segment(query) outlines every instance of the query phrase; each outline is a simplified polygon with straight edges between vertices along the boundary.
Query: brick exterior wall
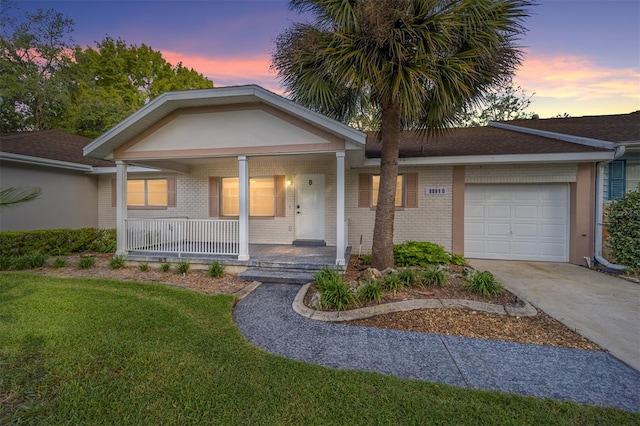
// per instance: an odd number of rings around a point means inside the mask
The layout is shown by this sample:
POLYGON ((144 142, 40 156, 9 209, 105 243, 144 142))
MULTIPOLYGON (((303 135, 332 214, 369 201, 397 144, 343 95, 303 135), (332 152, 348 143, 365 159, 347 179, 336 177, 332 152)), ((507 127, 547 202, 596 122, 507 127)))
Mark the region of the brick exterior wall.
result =
MULTIPOLYGON (((420 167, 401 167, 399 173, 418 173, 418 208, 397 209, 395 217, 394 242, 399 243, 409 240, 434 242, 443 245, 446 250, 452 250, 452 210, 453 166, 424 166, 420 167), (446 188, 446 195, 426 195, 427 187, 446 188)), ((128 216, 132 218, 166 218, 173 217, 208 218, 208 176, 233 177, 238 176, 238 164, 235 158, 213 160, 207 165, 193 166, 190 174, 129 174, 129 178, 136 177, 177 177, 177 207, 164 210, 128 210, 128 216)), ((324 174, 326 191, 325 206, 325 240, 328 245, 336 245, 336 160, 333 154, 313 156, 257 157, 249 159, 249 177, 262 177, 283 175, 295 182, 296 174, 324 174)), ((465 166, 465 183, 523 183, 576 182, 577 166, 573 164, 547 164, 508 166, 495 165, 477 166, 465 166)), ((358 174, 363 173, 378 174, 379 168, 351 169, 347 168, 345 176, 345 217, 348 221, 348 243, 356 252, 369 253, 371 249, 375 217, 375 209, 358 207, 358 174)), ((251 243, 289 244, 295 239, 295 184, 286 188, 286 217, 250 219, 249 232, 251 243)), ((112 205, 112 180, 115 176, 100 176, 99 185, 99 226, 105 228, 115 227, 116 209, 112 205)))

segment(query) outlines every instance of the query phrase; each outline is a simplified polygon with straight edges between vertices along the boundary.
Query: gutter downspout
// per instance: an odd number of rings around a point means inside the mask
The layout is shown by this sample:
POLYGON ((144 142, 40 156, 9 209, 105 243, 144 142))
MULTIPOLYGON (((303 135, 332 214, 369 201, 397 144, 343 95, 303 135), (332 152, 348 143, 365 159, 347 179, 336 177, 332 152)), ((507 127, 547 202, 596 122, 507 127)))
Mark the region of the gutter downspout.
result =
POLYGON ((613 159, 598 163, 597 170, 596 204, 595 247, 594 257, 596 261, 604 266, 621 272, 627 268, 621 265, 611 263, 602 257, 603 240, 602 235, 602 228, 604 224, 604 175, 603 171, 605 166, 624 155, 625 151, 625 145, 616 145, 613 159))

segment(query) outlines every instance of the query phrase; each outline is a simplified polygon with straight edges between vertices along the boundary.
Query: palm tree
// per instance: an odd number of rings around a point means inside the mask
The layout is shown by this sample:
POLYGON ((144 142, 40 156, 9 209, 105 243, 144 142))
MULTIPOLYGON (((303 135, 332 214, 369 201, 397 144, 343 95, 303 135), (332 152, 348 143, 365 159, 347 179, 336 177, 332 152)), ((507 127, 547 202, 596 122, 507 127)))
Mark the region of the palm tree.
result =
POLYGON ((273 66, 293 100, 346 123, 364 109, 378 112, 380 120, 380 138, 382 143, 380 183, 373 240, 372 265, 380 269, 393 265, 393 233, 399 138, 402 129, 419 129, 429 133, 455 124, 465 106, 479 103, 488 89, 510 77, 521 60, 521 50, 513 43, 524 30, 523 23, 531 2, 527 0, 292 0, 289 8, 315 17, 314 23, 295 23, 276 39, 273 66))

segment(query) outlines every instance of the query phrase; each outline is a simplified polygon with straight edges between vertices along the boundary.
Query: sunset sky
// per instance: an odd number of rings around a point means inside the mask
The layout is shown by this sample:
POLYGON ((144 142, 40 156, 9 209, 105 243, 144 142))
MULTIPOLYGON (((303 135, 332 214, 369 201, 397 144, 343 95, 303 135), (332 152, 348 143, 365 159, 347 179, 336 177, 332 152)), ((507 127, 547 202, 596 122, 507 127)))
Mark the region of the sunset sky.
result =
MULTIPOLYGON (((288 9, 288 2, 277 0, 247 1, 240 0, 230 1, 203 0, 199 1, 30 1, 22 0, 17 3, 22 10, 53 9, 63 13, 75 21, 73 40, 80 45, 93 46, 107 35, 125 40, 128 44, 144 44, 161 51, 166 59, 173 64, 180 62, 202 73, 219 86, 254 83, 281 94, 282 89, 274 73, 269 70, 275 37, 299 17, 288 9)), ((538 113, 542 118, 564 113, 574 116, 623 113, 640 110, 640 0, 540 0, 538 5, 531 9, 532 16, 526 22, 528 31, 520 41, 526 52, 525 61, 515 76, 515 83, 533 95, 530 111, 538 113)))

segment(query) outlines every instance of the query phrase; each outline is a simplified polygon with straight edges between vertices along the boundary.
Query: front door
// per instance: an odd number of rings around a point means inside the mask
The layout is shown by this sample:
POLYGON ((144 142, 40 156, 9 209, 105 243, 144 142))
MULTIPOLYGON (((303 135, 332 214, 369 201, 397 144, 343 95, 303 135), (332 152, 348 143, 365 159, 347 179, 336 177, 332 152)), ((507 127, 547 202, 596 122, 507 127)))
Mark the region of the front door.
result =
POLYGON ((321 174, 306 174, 302 175, 297 175, 295 180, 296 198, 296 238, 299 240, 324 240, 325 208, 325 176, 321 174))

